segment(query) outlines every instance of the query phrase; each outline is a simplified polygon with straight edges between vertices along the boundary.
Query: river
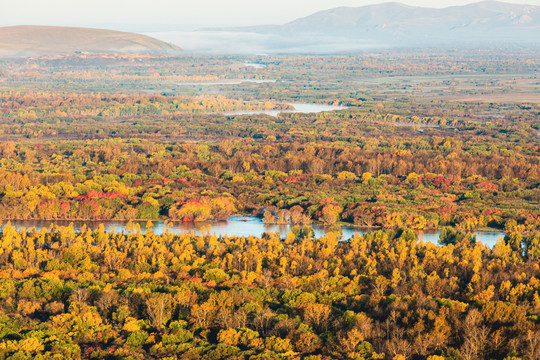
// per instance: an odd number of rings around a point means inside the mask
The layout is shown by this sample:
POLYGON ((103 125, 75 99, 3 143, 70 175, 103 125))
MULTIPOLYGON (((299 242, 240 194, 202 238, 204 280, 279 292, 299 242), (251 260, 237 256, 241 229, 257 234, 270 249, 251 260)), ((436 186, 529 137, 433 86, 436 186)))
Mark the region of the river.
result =
POLYGON ((285 103, 289 105, 295 108, 294 109, 284 110, 259 110, 241 111, 227 112, 223 114, 228 116, 243 115, 248 115, 263 114, 268 115, 273 117, 277 117, 281 113, 318 113, 328 111, 334 111, 347 109, 349 107, 343 106, 337 106, 324 104, 302 103, 285 103))
MULTIPOLYGON (((152 229, 155 234, 162 234, 168 230, 172 233, 178 234, 187 233, 193 233, 197 235, 208 234, 214 234, 218 236, 241 236, 245 237, 252 236, 261 237, 264 233, 275 232, 279 232, 281 237, 286 237, 288 233, 292 230, 293 225, 267 225, 263 223, 262 219, 254 217, 232 217, 227 221, 200 223, 184 223, 178 222, 166 224, 164 221, 156 221, 152 222, 152 229)), ((94 230, 97 229, 101 222, 88 221, 54 221, 32 220, 25 220, 23 221, 11 221, 11 225, 17 228, 34 228, 38 231, 45 228, 50 228, 52 224, 62 227, 66 227, 72 224, 75 231, 79 231, 84 227, 94 230)), ((498 232, 475 231, 477 240, 490 247, 495 245, 499 237, 504 237, 506 233, 498 232)), ((122 232, 126 231, 127 222, 113 221, 103 222, 106 231, 111 232, 122 232)), ((440 230, 434 230, 432 231, 426 231, 418 234, 419 239, 428 242, 432 242, 437 244, 439 238, 440 230)), ((363 234, 369 231, 377 231, 374 229, 368 230, 351 227, 342 227, 342 238, 346 240, 350 238, 355 234, 363 234)), ((312 225, 316 237, 322 237, 329 231, 328 227, 317 225, 312 225)), ((147 230, 146 226, 147 222, 137 222, 143 233, 147 230)))
POLYGON ((217 86, 230 85, 253 84, 259 84, 274 83, 278 82, 275 80, 253 79, 241 79, 237 80, 227 80, 211 82, 187 82, 177 83, 178 86, 217 86))
POLYGON ((253 67, 255 69, 262 69, 267 67, 267 65, 266 64, 258 63, 251 63, 247 62, 249 63, 244 63, 244 66, 249 67, 253 67))

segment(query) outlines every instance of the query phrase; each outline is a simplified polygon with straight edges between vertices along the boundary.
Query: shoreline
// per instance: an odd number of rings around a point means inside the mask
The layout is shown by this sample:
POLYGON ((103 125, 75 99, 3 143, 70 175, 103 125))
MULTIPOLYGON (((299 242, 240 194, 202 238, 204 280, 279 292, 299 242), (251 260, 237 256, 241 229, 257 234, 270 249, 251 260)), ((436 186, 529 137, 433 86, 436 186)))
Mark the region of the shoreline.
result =
MULTIPOLYGON (((89 220, 83 219, 0 219, 0 229, 8 222, 50 222, 52 226, 56 222, 73 222, 90 223, 96 225, 111 223, 119 223, 127 225, 129 223, 146 223, 150 222, 155 223, 195 226, 199 226, 210 225, 218 223, 227 223, 231 222, 244 223, 252 221, 254 219, 261 220, 261 225, 266 226, 278 227, 287 226, 293 228, 297 226, 301 228, 315 226, 316 228, 329 229, 335 227, 342 229, 353 229, 366 233, 379 231, 407 229, 408 228, 376 227, 365 227, 352 224, 342 223, 334 225, 327 225, 314 223, 305 225, 299 224, 269 224, 262 222, 262 218, 252 216, 234 215, 226 219, 207 220, 199 222, 195 221, 185 222, 176 220, 160 219, 156 220, 144 219, 122 220, 97 220, 93 219, 89 220), (229 220, 232 218, 239 218, 241 219, 229 220), (242 220, 243 217, 248 220, 242 220)), ((489 228, 477 228, 464 230, 465 232, 500 233, 506 233, 505 229, 489 228)), ((441 231, 446 227, 457 228, 454 226, 449 225, 436 228, 412 229, 415 233, 420 234, 424 233, 431 234, 441 231)), ((64 227, 66 225, 59 225, 64 227)))

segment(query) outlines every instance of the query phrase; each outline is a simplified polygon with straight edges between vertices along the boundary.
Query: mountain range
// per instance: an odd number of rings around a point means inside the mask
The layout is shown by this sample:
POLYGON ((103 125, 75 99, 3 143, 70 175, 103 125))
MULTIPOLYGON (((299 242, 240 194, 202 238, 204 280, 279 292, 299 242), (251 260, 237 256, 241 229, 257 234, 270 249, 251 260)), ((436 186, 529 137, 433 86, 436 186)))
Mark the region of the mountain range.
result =
POLYGON ((495 1, 486 1, 467 5, 442 8, 431 8, 410 6, 394 2, 358 7, 340 7, 319 12, 282 25, 269 25, 245 27, 204 29, 200 31, 217 32, 250 33, 272 37, 274 42, 280 38, 291 45, 302 43, 313 46, 326 44, 330 46, 340 44, 346 48, 346 44, 379 47, 442 45, 469 45, 480 44, 484 45, 515 44, 536 45, 540 44, 540 7, 532 5, 519 5, 495 1))
POLYGON ((394 2, 358 7, 340 7, 323 11, 280 25, 267 25, 244 27, 203 29, 193 32, 168 32, 139 34, 100 29, 48 26, 22 26, 0 27, 0 56, 28 56, 52 54, 70 54, 78 52, 95 53, 131 53, 176 55, 185 53, 210 54, 277 54, 281 53, 298 54, 328 54, 382 48, 465 46, 470 47, 508 45, 540 47, 540 7, 532 5, 520 5, 494 1, 485 1, 468 5, 443 8, 414 7, 394 2))

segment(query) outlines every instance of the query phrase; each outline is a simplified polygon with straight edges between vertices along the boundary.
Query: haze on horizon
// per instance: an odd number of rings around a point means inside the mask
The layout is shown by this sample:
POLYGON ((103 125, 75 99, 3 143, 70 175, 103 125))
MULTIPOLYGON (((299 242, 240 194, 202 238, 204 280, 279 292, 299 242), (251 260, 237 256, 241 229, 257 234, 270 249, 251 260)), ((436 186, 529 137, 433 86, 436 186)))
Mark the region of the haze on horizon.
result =
MULTIPOLYGON (((0 14, 0 26, 25 25, 48 25, 93 27, 138 32, 147 32, 173 30, 191 31, 203 27, 228 26, 243 26, 267 24, 282 24, 316 12, 342 6, 358 7, 372 4, 389 2, 385 0, 263 0, 258 1, 246 0, 200 0, 196 2, 169 0, 96 0, 17 0, 4 0, 0 14)), ((409 5, 440 8, 477 2, 469 0, 444 0, 435 2, 431 0, 403 0, 399 2, 409 5)), ((521 4, 540 5, 540 0, 505 0, 505 2, 521 4)))

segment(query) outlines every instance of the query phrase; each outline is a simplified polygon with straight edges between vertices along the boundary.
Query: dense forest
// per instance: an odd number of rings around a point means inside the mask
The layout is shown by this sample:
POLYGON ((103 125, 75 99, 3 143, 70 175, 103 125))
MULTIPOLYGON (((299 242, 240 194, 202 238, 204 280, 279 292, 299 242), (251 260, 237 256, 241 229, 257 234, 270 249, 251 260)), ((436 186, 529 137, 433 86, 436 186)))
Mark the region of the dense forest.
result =
POLYGON ((489 227, 507 229, 517 226, 526 231, 536 230, 540 224, 538 175, 540 171, 538 154, 522 152, 518 154, 493 149, 489 152, 477 145, 469 148, 454 138, 420 138, 406 144, 372 139, 360 145, 321 142, 316 144, 307 144, 245 140, 224 140, 218 143, 163 144, 140 140, 75 141, 29 144, 4 143, 0 145, 2 155, 0 216, 5 219, 158 220, 202 221, 212 219, 223 219, 234 214, 266 214, 265 220, 272 223, 308 224, 314 222, 332 225, 342 222, 369 227, 397 228, 403 226, 420 229, 451 225, 466 229, 489 227))
POLYGON ((538 50, 515 49, 391 51, 339 56, 183 57, 81 54, 0 60, 0 300, 0 359, 241 359, 540 360, 540 90, 538 50), (269 224, 292 224, 293 231, 283 238, 277 233, 245 237, 167 233, 154 235, 151 221, 178 222, 226 221, 232 215, 254 215, 269 224), (53 227, 41 230, 13 227, 9 221, 125 221, 125 232, 106 232, 103 223, 96 230, 53 227), (470 231, 495 228, 507 234, 492 248, 480 243, 470 231), (341 106, 342 110, 311 113, 291 112, 299 102, 341 106), (417 240, 417 231, 442 228, 438 245, 417 240), (340 234, 343 224, 368 230, 345 241, 340 234), (316 239, 310 224, 324 224, 329 234, 316 239), (277 115, 240 113, 248 111, 284 110, 277 115), (140 221, 148 222, 146 232, 141 231, 140 221))
POLYGON ((464 229, 520 227, 529 231, 537 229, 540 223, 540 170, 538 105, 512 104, 381 102, 369 101, 342 111, 311 114, 282 113, 276 117, 261 115, 226 116, 215 112, 238 108, 287 109, 287 103, 247 103, 223 97, 210 98, 174 97, 150 95, 63 94, 30 92, 0 92, 0 125, 6 141, 0 144, 1 163, 0 178, 0 218, 8 219, 157 220, 201 221, 226 218, 234 214, 265 215, 265 222, 307 224, 314 222, 329 225, 345 223, 368 227, 427 229, 450 225, 464 229))
POLYGON ((335 232, 317 240, 301 227, 283 240, 273 233, 261 238, 247 238, 206 236, 142 234, 136 225, 132 225, 128 233, 106 233, 101 229, 76 233, 70 228, 36 232, 17 231, 8 225, 4 228, 0 255, 1 357, 14 359, 39 358, 141 359, 145 358, 218 359, 271 359, 294 358, 321 359, 537 359, 540 355, 540 313, 539 280, 540 232, 523 237, 517 232, 510 233, 491 250, 480 244, 468 234, 447 227, 441 236, 442 247, 418 242, 411 230, 381 231, 341 241, 335 232))

